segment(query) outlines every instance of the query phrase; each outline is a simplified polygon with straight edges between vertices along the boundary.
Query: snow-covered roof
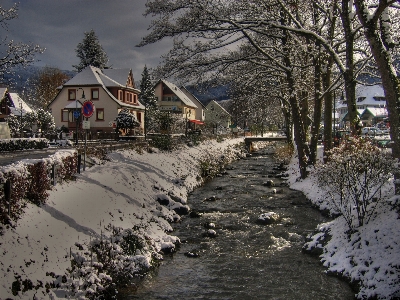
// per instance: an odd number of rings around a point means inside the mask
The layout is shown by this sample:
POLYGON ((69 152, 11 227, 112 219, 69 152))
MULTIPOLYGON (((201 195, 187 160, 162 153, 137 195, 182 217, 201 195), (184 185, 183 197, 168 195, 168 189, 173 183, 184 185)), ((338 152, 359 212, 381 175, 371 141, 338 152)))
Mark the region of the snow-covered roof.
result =
POLYGON ((0 99, 3 99, 5 95, 5 93, 6 93, 8 89, 6 88, 0 88, 0 99))
POLYGON ((388 116, 388 112, 386 108, 381 107, 379 108, 373 107, 369 107, 365 109, 362 114, 363 115, 369 111, 372 116, 375 117, 386 117, 388 116))
POLYGON ((165 80, 160 80, 186 105, 195 108, 197 108, 197 105, 192 102, 187 95, 174 84, 165 80))
POLYGON ((207 109, 205 105, 195 96, 191 93, 190 93, 186 87, 183 86, 180 88, 182 92, 190 98, 194 98, 190 100, 194 101, 193 100, 193 99, 198 102, 203 109, 207 109))
MULTIPOLYGON (((361 105, 366 106, 378 106, 376 105, 384 106, 386 105, 385 96, 383 88, 381 85, 374 85, 370 86, 364 85, 357 85, 356 88, 356 104, 357 106, 361 105)), ((348 105, 342 102, 336 107, 340 108, 348 105)))
POLYGON ((9 93, 11 102, 9 107, 11 114, 18 115, 18 116, 22 114, 23 117, 25 114, 33 111, 22 99, 17 93, 9 93))
POLYGON ((214 105, 218 105, 216 106, 220 107, 220 109, 228 115, 230 116, 230 113, 223 108, 217 101, 213 100, 212 101, 211 100, 207 106, 207 110, 209 106, 214 105))
MULTIPOLYGON (((341 115, 340 120, 341 122, 344 121, 348 114, 348 112, 345 112, 347 113, 341 115)), ((364 109, 357 109, 357 115, 359 116, 363 115, 361 114, 366 110, 364 109)))
POLYGON ((69 103, 65 108, 66 109, 72 109, 79 108, 79 110, 82 106, 81 102, 79 100, 75 100, 75 101, 69 103))
MULTIPOLYGON (((129 68, 119 69, 106 69, 102 70, 96 67, 88 66, 64 84, 64 86, 80 86, 97 85, 101 85, 107 87, 122 87, 129 88, 126 83, 131 70, 129 68)), ((135 90, 139 92, 140 91, 136 89, 130 88, 135 90)))
POLYGON ((139 101, 137 105, 126 104, 120 101, 113 96, 108 89, 108 87, 116 87, 127 88, 135 91, 139 94, 140 90, 126 86, 127 79, 131 69, 108 69, 102 70, 96 67, 88 66, 63 85, 63 87, 67 87, 72 86, 76 87, 79 86, 101 86, 111 99, 118 103, 122 107, 130 108, 135 109, 140 109, 144 110, 145 108, 139 101))

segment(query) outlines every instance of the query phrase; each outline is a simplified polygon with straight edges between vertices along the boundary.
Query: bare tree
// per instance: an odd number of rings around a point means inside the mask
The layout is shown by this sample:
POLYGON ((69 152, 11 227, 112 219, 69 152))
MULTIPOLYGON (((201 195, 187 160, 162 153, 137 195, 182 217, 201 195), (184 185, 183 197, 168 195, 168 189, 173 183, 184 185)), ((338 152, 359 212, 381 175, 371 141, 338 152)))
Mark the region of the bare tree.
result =
MULTIPOLYGON (((0 58, 0 78, 2 79, 5 74, 12 72, 13 67, 18 66, 27 66, 35 61, 35 55, 39 53, 43 53, 45 50, 38 45, 29 44, 25 44, 21 42, 17 42, 8 39, 6 34, 5 37, 0 40, 0 47, 1 51, 0 58)), ((14 4, 12 8, 6 9, 0 6, 0 26, 3 30, 8 31, 8 22, 18 17, 18 4, 14 4)))
POLYGON ((58 68, 46 66, 42 69, 39 72, 35 77, 31 79, 31 88, 33 91, 31 102, 35 107, 45 109, 46 111, 48 104, 54 99, 58 93, 57 88, 66 82, 70 77, 59 69, 58 68))
MULTIPOLYGON (((397 1, 377 0, 371 1, 355 0, 354 2, 356 9, 357 15, 362 25, 365 36, 368 42, 380 74, 387 104, 390 124, 390 132, 391 138, 394 142, 392 149, 393 158, 400 159, 400 122, 399 118, 400 94, 400 81, 397 75, 393 56, 398 55, 399 45, 399 40, 398 15, 397 22, 393 22, 391 17, 395 17, 394 12, 398 12, 400 7, 397 1)), ((400 184, 399 182, 400 174, 397 170, 395 174, 395 193, 400 195, 400 184)))

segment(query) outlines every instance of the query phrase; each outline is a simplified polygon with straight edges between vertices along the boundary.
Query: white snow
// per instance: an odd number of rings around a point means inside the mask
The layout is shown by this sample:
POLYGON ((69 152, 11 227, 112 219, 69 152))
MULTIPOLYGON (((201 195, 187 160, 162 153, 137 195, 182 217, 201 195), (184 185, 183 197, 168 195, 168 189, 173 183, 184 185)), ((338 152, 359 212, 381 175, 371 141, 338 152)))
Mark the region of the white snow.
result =
MULTIPOLYGON (((346 232, 348 228, 343 217, 339 217, 327 223, 319 225, 318 232, 307 245, 309 247, 318 245, 323 232, 329 231, 331 238, 320 258, 324 265, 331 272, 342 274, 354 281, 362 280, 360 291, 357 295, 357 299, 392 299, 400 297, 400 222, 399 215, 395 210, 391 210, 389 205, 379 205, 374 216, 368 223, 358 228, 357 232, 352 234, 350 240, 346 232)), ((296 165, 296 161, 294 158, 289 168, 289 182, 291 188, 302 191, 314 204, 322 209, 334 209, 328 198, 317 185, 315 178, 311 177, 304 180, 299 180, 299 175, 296 165)), ((398 201, 398 197, 394 195, 393 183, 382 190, 382 196, 388 204, 398 201)), ((321 160, 323 149, 319 147, 318 152, 321 160)))
MULTIPOLYGON (((181 217, 169 208, 158 204, 156 199, 161 196, 170 200, 174 207, 184 204, 172 200, 171 197, 185 203, 189 192, 202 183, 199 179, 198 160, 205 155, 218 158, 223 154, 232 158, 240 151, 232 148, 244 139, 239 138, 220 142, 208 141, 198 146, 175 151, 170 153, 158 151, 140 154, 136 150, 114 152, 109 155, 110 161, 100 165, 96 165, 77 175, 76 181, 65 182, 56 186, 49 192, 50 196, 46 204, 40 207, 28 203, 22 218, 18 220, 16 228, 4 227, 1 243, 0 275, 2 279, 0 285, 0 299, 15 298, 10 288, 18 275, 22 280, 30 279, 35 286, 40 281, 44 284, 55 280, 46 274, 52 272, 62 276, 71 265, 70 252, 76 252, 77 245, 88 245, 92 239, 101 237, 105 232, 104 227, 110 224, 114 227, 129 228, 146 224, 144 234, 153 240, 156 250, 172 247, 179 239, 169 233, 172 229, 170 222, 181 217)), ((45 293, 45 287, 37 290, 26 291, 21 298, 32 299, 35 293, 37 299, 50 299, 45 293)), ((25 171, 24 163, 31 163, 35 160, 26 160, 14 165, 9 165, 0 169, 2 171, 13 169, 25 171)), ((52 298, 63 297, 62 293, 51 293, 52 298)), ((65 150, 55 155, 64 155, 72 150, 65 150)), ((103 274, 102 276, 106 281, 108 274, 103 274)), ((49 157, 50 162, 55 157, 49 157)), ((95 278, 89 277, 89 281, 95 278)))
MULTIPOLYGON (((85 255, 76 250, 79 245, 88 245, 93 239, 105 236, 104 227, 108 225, 128 229, 141 225, 143 233, 152 240, 157 250, 172 247, 179 239, 170 233, 172 229, 170 222, 180 218, 173 210, 156 202, 157 197, 170 200, 170 205, 186 205, 187 194, 200 184, 197 162, 200 157, 212 155, 217 158, 228 148, 232 154, 238 152, 232 146, 243 141, 243 137, 219 143, 215 141, 208 141, 201 145, 172 152, 139 153, 133 150, 127 151, 117 151, 111 154, 109 162, 88 168, 73 181, 61 183, 52 189, 47 203, 41 207, 35 206, 28 203, 24 214, 15 228, 4 228, 1 238, 0 282, 0 299, 15 298, 11 292, 11 287, 16 275, 24 279, 29 278, 34 285, 41 280, 44 286, 46 282, 61 282, 61 278, 52 278, 50 272, 63 275, 71 265, 70 259, 71 251, 85 261, 85 255)), ((346 223, 340 217, 317 227, 319 231, 308 245, 318 244, 323 231, 328 230, 332 238, 321 257, 322 262, 331 272, 340 272, 354 280, 362 280, 363 284, 358 298, 377 296, 384 300, 395 296, 399 297, 400 257, 400 222, 397 213, 383 205, 378 211, 375 218, 348 239, 346 233, 346 223)), ((322 208, 330 207, 313 178, 299 180, 295 157, 289 167, 289 181, 292 188, 303 191, 307 197, 322 208)), ((85 279, 92 284, 89 288, 94 292, 111 279, 107 273, 91 273, 91 268, 99 267, 97 261, 86 267, 89 276, 85 279)), ((49 299, 49 295, 45 294, 45 286, 36 290, 26 291, 19 299, 49 299)), ((149 263, 149 257, 137 250, 136 255, 131 259, 132 269, 149 263)), ((382 192, 392 203, 399 200, 393 196, 393 190, 387 190, 382 192)), ((62 298, 63 294, 58 290, 50 293, 52 299, 62 298)), ((279 241, 277 248, 290 247, 290 242, 279 241)), ((128 260, 120 254, 120 249, 115 245, 113 251, 121 259, 128 260)))

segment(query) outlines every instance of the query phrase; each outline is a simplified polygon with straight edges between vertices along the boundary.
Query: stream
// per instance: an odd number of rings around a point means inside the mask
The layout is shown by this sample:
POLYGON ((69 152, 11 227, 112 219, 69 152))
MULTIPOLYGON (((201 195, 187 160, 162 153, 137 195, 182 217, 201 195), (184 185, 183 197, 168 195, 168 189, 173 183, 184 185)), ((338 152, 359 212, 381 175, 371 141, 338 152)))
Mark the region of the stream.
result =
POLYGON ((301 253, 306 236, 314 230, 318 224, 329 220, 317 210, 313 208, 302 193, 288 188, 284 183, 284 179, 276 178, 273 173, 283 173, 278 170, 271 154, 273 149, 266 148, 247 158, 239 160, 228 166, 224 175, 213 179, 202 187, 195 190, 188 198, 188 203, 192 210, 199 213, 200 217, 184 217, 181 223, 175 224, 173 234, 179 237, 182 243, 176 253, 164 256, 164 260, 155 272, 145 277, 134 294, 127 299, 291 299, 354 299, 354 293, 347 283, 325 273, 325 269, 317 257, 301 253), (261 213, 274 212, 284 217, 280 222, 268 225, 259 223, 258 218, 261 213), (267 180, 273 180, 275 187, 267 186, 267 180), (211 236, 210 228, 215 231, 216 237, 211 236))

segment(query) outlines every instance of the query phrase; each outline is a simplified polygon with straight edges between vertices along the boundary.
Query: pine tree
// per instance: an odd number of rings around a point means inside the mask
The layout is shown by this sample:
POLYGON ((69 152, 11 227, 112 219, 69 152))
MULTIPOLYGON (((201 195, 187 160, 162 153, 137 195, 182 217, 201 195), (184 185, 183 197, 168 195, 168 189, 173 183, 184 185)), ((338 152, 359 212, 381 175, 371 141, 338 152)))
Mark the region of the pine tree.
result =
POLYGON ((72 65, 79 72, 86 67, 91 65, 98 68, 103 69, 107 68, 108 58, 106 53, 100 43, 93 29, 91 31, 83 33, 85 36, 82 42, 78 44, 76 50, 77 56, 80 60, 79 65, 72 65))
POLYGON ((140 88, 141 92, 139 96, 140 101, 147 107, 145 108, 157 108, 157 102, 154 91, 154 86, 151 80, 151 77, 149 73, 146 64, 145 66, 142 73, 142 77, 140 85, 140 88))
POLYGON ((155 130, 158 126, 157 117, 159 114, 157 100, 155 96, 154 85, 151 80, 151 77, 148 70, 146 64, 142 73, 142 77, 141 81, 140 86, 141 93, 139 95, 139 99, 142 104, 146 107, 145 116, 145 137, 147 140, 147 133, 155 130))

